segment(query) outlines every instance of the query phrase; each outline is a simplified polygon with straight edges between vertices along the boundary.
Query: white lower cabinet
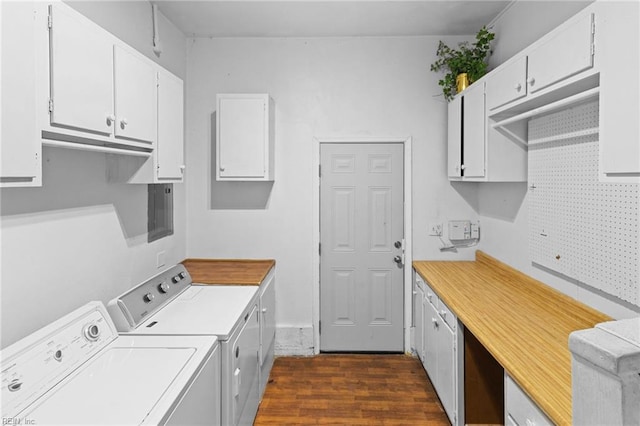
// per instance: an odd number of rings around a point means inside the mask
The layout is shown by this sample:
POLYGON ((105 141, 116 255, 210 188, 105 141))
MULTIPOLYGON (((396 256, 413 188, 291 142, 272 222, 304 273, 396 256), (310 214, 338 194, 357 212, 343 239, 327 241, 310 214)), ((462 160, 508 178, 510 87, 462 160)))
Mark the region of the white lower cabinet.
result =
POLYGON ((509 375, 505 373, 505 424, 512 426, 550 426, 554 424, 529 398, 513 380, 509 375))
MULTIPOLYGON (((463 347, 463 335, 462 328, 450 309, 443 303, 428 285, 424 282, 424 296, 422 300, 423 354, 421 360, 448 417, 453 425, 464 425, 464 351, 458 349, 463 347)), ((416 342, 418 342, 418 329, 416 325, 416 342)), ((421 278, 416 277, 416 282, 421 278)), ((418 295, 422 291, 418 290, 418 295)))

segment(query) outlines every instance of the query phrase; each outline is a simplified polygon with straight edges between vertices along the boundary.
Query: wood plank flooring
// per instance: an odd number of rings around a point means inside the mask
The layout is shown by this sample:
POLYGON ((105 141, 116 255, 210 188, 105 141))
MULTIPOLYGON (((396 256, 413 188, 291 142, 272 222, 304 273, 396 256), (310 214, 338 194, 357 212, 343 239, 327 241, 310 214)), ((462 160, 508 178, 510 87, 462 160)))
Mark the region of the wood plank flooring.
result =
POLYGON ((416 358, 404 355, 323 354, 312 357, 276 357, 264 396, 258 411, 254 425, 318 425, 322 424, 351 425, 449 425, 448 419, 422 366, 416 358))

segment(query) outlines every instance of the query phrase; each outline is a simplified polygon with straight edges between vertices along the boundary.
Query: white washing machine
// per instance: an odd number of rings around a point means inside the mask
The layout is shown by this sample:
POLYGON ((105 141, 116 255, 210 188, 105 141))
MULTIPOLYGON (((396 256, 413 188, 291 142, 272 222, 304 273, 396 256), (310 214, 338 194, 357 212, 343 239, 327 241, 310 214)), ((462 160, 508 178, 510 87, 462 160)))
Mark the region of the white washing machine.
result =
POLYGON ((119 336, 102 302, 91 302, 7 348, 1 352, 2 414, 3 424, 18 425, 203 425, 220 424, 220 406, 213 403, 220 391, 210 384, 219 380, 219 347, 215 336, 183 336, 169 338, 165 336, 119 336))
POLYGON ((191 278, 183 265, 177 265, 143 283, 108 303, 108 309, 121 335, 138 335, 193 336, 208 335, 217 337, 221 347, 221 390, 222 424, 226 426, 251 425, 257 412, 259 401, 259 349, 258 286, 193 286, 191 278))

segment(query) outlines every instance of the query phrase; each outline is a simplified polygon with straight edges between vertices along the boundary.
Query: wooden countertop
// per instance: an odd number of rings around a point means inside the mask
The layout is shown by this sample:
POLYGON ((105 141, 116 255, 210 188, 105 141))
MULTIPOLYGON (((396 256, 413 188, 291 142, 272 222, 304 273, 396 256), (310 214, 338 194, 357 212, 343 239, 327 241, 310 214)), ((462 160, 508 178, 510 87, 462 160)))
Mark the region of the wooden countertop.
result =
POLYGON ((275 265, 275 260, 271 259, 258 260, 256 259, 185 259, 182 263, 190 274, 194 283, 218 285, 260 285, 269 272, 275 265))
POLYGON ((414 261, 413 267, 458 317, 465 326, 483 345, 539 407, 557 424, 569 426, 572 422, 572 407, 571 356, 568 346, 568 336, 572 331, 589 328, 600 322, 610 321, 611 318, 502 263, 482 252, 476 251, 476 261, 414 261))

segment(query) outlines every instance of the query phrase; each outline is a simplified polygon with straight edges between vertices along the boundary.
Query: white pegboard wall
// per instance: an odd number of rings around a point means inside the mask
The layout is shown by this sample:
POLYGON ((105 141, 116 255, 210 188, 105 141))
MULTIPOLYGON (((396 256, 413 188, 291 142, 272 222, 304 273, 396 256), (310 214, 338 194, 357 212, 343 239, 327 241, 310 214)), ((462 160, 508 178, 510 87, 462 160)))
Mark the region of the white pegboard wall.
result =
POLYGON ((529 248, 532 261, 640 307, 640 227, 640 192, 638 184, 600 182, 598 178, 599 153, 598 126, 598 102, 594 101, 529 121, 529 248))

